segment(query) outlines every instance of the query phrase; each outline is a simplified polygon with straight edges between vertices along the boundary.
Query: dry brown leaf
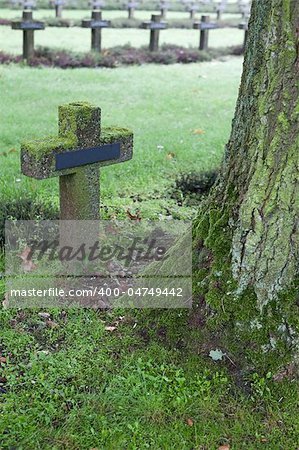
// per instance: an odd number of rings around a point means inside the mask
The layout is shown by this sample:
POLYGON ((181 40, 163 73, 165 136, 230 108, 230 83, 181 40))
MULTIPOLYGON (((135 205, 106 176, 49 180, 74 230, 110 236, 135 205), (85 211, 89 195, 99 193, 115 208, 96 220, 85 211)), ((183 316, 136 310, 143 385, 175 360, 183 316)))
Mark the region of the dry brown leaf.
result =
POLYGON ((0 356, 0 363, 6 363, 7 359, 6 361, 6 357, 0 356))
POLYGON ((36 269, 37 266, 30 260, 28 261, 22 262, 22 268, 24 272, 30 272, 36 269))
POLYGON ((18 255, 21 259, 22 260, 22 264, 21 265, 24 272, 30 272, 36 269, 37 266, 33 262, 30 258, 31 249, 30 247, 26 247, 20 255, 18 255))
POLYGON ((193 134, 200 135, 205 133, 205 131, 201 129, 194 129, 192 132, 193 134))
POLYGON ((290 379, 294 376, 295 372, 296 369, 295 364, 292 363, 284 367, 277 373, 273 376, 273 380, 276 382, 280 382, 284 380, 285 379, 290 379))
POLYGON ((140 211, 138 210, 137 210, 135 215, 131 213, 129 209, 126 212, 128 217, 129 217, 130 220, 141 221, 140 211))
POLYGON ((176 156, 174 152, 170 152, 166 155, 166 159, 167 159, 171 160, 175 158, 175 156, 176 156))
POLYGON ((194 423, 192 419, 190 418, 188 418, 187 421, 186 420, 188 426, 193 426, 194 423))
POLYGON ((3 302, 2 303, 3 309, 8 309, 9 306, 8 293, 5 293, 3 302))
POLYGON ((47 327, 51 329, 57 328, 59 325, 55 322, 51 320, 47 320, 46 323, 47 327))
POLYGON ((31 248, 30 247, 26 247, 20 255, 17 255, 23 260, 21 261, 25 261, 30 260, 29 256, 31 252, 31 248))

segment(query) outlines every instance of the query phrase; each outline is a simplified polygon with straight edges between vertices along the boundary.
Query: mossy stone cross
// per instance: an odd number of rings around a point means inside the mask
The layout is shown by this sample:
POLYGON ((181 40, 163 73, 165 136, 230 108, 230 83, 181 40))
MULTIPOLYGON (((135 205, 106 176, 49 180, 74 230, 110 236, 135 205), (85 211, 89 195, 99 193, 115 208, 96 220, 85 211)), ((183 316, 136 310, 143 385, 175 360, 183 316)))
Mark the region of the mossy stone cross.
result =
POLYGON ((25 142, 21 143, 21 170, 24 175, 38 179, 44 179, 58 176, 60 187, 60 219, 65 220, 97 220, 99 216, 100 191, 99 186, 99 167, 123 162, 132 158, 133 146, 133 134, 131 130, 123 128, 101 128, 101 112, 100 108, 84 102, 64 104, 58 108, 59 116, 58 122, 59 126, 58 137, 49 137, 44 139, 25 142))

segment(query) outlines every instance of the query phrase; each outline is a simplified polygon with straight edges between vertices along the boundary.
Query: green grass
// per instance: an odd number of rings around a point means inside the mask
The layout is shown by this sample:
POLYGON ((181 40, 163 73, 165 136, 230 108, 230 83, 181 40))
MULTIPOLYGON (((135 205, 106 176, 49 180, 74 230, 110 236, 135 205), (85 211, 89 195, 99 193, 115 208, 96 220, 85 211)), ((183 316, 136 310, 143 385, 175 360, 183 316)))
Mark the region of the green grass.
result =
POLYGON ((249 377, 243 391, 236 386, 224 363, 214 363, 204 354, 199 332, 186 323, 186 315, 179 312, 125 313, 98 313, 93 311, 69 310, 64 313, 52 310, 51 320, 57 325, 53 329, 34 311, 7 311, 0 313, 2 354, 9 355, 7 362, 2 365, 8 391, 3 397, 2 418, 0 424, 1 448, 6 449, 116 449, 206 449, 217 450, 220 444, 229 444, 232 450, 262 450, 297 449, 299 434, 297 416, 298 398, 295 384, 274 384, 269 378, 256 375, 249 377), (104 327, 117 324, 116 331, 108 332, 104 327))
MULTIPOLYGON (((240 374, 227 358, 221 362, 213 362, 207 355, 217 345, 203 338, 196 316, 191 320, 186 311, 123 311, 101 312, 85 310, 50 311, 52 323, 41 317, 36 310, 7 310, 0 307, 0 354, 8 359, 1 364, 2 380, 0 394, 0 448, 24 450, 146 449, 217 450, 220 444, 229 444, 231 450, 297 450, 299 445, 298 410, 298 385, 289 382, 273 383, 271 374, 240 374), (117 327, 113 332, 105 329, 110 325, 117 327)), ((86 99, 102 107, 103 124, 132 127, 135 134, 135 151, 133 160, 118 166, 107 167, 101 171, 101 199, 109 214, 124 218, 126 209, 139 208, 143 217, 157 218, 170 212, 175 217, 193 217, 197 210, 187 205, 180 206, 168 195, 174 181, 180 172, 204 171, 218 166, 229 134, 240 77, 242 61, 239 57, 211 63, 167 66, 151 66, 98 70, 31 69, 14 66, 0 68, 0 80, 3 99, 1 106, 0 187, 1 202, 22 198, 45 204, 58 204, 58 180, 36 181, 21 176, 19 165, 19 144, 21 140, 42 137, 56 132, 58 104, 86 99)), ((0 285, 0 295, 4 291, 3 281, 0 285)), ((0 257, 0 273, 4 261, 0 257)))
MULTIPOLYGON (((91 70, 34 69, 15 67, 0 67, 1 90, 5 93, 2 104, 1 139, 0 153, 18 147, 21 140, 44 137, 57 132, 57 108, 59 104, 71 101, 82 100, 92 101, 101 107, 103 124, 125 126, 133 129, 135 134, 134 157, 132 161, 103 169, 101 175, 102 202, 110 208, 116 208, 121 215, 128 208, 140 208, 142 213, 154 219, 170 210, 175 217, 185 214, 189 217, 195 212, 187 210, 183 213, 176 203, 170 199, 168 193, 178 173, 182 172, 208 170, 219 165, 228 136, 240 77, 241 58, 229 58, 225 62, 217 61, 212 63, 166 66, 147 66, 115 69, 91 70), (204 134, 193 134, 194 130, 202 130, 204 134), (137 197, 141 198, 140 202, 135 201, 137 197)), ((29 195, 58 202, 58 180, 53 179, 40 182, 25 177, 20 174, 18 153, 12 152, 0 157, 5 176, 0 178, 0 192, 11 192, 11 196, 29 195)))
MULTIPOLYGON (((35 32, 35 46, 46 46, 56 50, 62 48, 78 52, 85 52, 90 51, 90 30, 77 27, 73 28, 63 28, 49 27, 44 30, 35 32)), ((130 44, 135 47, 148 46, 149 42, 149 31, 140 29, 105 29, 102 34, 102 44, 103 48, 108 48, 121 45, 130 44)), ((169 29, 160 32, 160 43, 175 44, 187 47, 197 47, 199 40, 199 32, 196 30, 169 29)), ((231 28, 210 31, 209 47, 223 47, 237 45, 241 45, 243 41, 244 32, 231 28)), ((5 26, 0 26, 0 50, 10 53, 17 54, 21 54, 22 50, 22 32, 18 30, 13 30, 9 27, 5 26)))

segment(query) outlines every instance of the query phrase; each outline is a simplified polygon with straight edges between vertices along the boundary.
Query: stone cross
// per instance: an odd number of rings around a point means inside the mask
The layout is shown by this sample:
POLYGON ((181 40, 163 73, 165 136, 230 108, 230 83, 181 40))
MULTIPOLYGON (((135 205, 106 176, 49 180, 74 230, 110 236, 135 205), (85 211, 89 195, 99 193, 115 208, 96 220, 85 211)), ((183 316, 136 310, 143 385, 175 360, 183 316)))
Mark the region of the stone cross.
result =
POLYGON ((24 10, 31 10, 35 8, 36 6, 36 1, 34 0, 25 0, 21 2, 21 6, 22 5, 24 10))
POLYGON ((82 27, 85 28, 91 28, 91 49, 96 51, 101 52, 102 31, 101 33, 102 28, 106 28, 110 26, 110 21, 102 19, 102 12, 98 10, 93 10, 91 14, 91 19, 86 19, 82 20, 82 27))
POLYGON ((90 1, 89 2, 89 6, 91 6, 91 9, 94 10, 101 10, 102 8, 105 4, 106 3, 102 0, 92 0, 90 1))
POLYGON ((58 106, 58 137, 49 137, 44 139, 25 142, 21 143, 21 170, 24 175, 38 179, 45 179, 51 177, 59 177, 60 191, 60 220, 97 220, 99 216, 100 193, 99 188, 99 168, 105 166, 126 161, 132 159, 133 145, 133 134, 130 130, 123 128, 101 128, 101 112, 100 108, 85 102, 79 102, 58 106))
POLYGON ((194 29, 199 29, 200 31, 200 35, 199 50, 208 50, 208 46, 209 30, 215 29, 219 28, 217 24, 213 23, 210 22, 210 16, 204 15, 202 16, 201 17, 201 22, 196 22, 192 25, 194 29))
POLYGON ((152 51, 157 51, 159 47, 159 36, 160 30, 166 29, 167 27, 167 22, 161 21, 161 15, 152 15, 151 17, 151 21, 147 21, 142 23, 142 28, 146 29, 150 29, 150 37, 149 50, 152 51))
POLYGON ((12 29, 17 30, 23 30, 23 59, 28 60, 34 55, 34 30, 44 30, 45 27, 44 22, 38 21, 33 21, 32 11, 23 11, 22 18, 21 20, 15 20, 11 22, 12 29))
POLYGON ((217 16, 217 20, 221 20, 221 16, 224 11, 226 10, 227 6, 228 0, 221 0, 221 2, 217 5, 216 10, 217 16))
POLYGON ((249 2, 245 2, 244 0, 240 0, 242 1, 239 1, 238 6, 243 20, 244 19, 248 19, 250 15, 251 7, 251 3, 249 2))
POLYGON ((161 18, 162 17, 164 20, 166 17, 167 11, 170 5, 166 0, 161 0, 160 5, 161 18))
POLYGON ((55 7, 55 17, 60 18, 62 17, 62 11, 63 7, 65 4, 65 0, 53 0, 55 1, 51 1, 51 5, 55 7))
POLYGON ((19 6, 23 6, 21 1, 19 0, 10 0, 10 4, 12 8, 18 7, 19 6))
POLYGON ((244 30, 244 35, 243 48, 243 52, 244 52, 246 47, 248 36, 248 22, 242 22, 244 23, 240 23, 238 26, 239 29, 244 30))
POLYGON ((196 11, 198 11, 199 7, 193 2, 191 2, 187 7, 187 9, 190 15, 190 19, 194 19, 196 11))
POLYGON ((128 19, 130 19, 134 18, 135 9, 138 7, 138 2, 134 1, 130 1, 127 3, 128 15, 128 19))

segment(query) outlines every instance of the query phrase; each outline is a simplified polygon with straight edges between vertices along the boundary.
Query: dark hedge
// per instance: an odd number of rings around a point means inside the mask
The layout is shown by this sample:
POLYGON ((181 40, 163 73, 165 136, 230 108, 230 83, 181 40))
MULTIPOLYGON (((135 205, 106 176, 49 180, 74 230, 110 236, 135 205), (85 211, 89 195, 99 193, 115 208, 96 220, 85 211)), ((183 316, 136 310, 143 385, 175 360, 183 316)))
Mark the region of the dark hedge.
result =
MULTIPOLYGON (((64 50, 54 51, 47 48, 37 48, 34 57, 26 63, 32 67, 44 66, 48 67, 73 68, 81 68, 85 67, 94 68, 98 67, 115 68, 124 65, 139 65, 147 63, 167 64, 180 63, 186 64, 187 63, 211 61, 213 59, 229 55, 240 55, 242 52, 242 47, 231 47, 212 49, 208 51, 200 51, 194 48, 186 48, 174 45, 163 45, 159 51, 155 52, 151 52, 146 48, 135 48, 128 46, 116 47, 104 50, 99 54, 93 52, 87 53, 75 53, 64 50)), ((20 55, 15 56, 4 52, 0 52, 0 64, 19 63, 24 64, 20 55)))

